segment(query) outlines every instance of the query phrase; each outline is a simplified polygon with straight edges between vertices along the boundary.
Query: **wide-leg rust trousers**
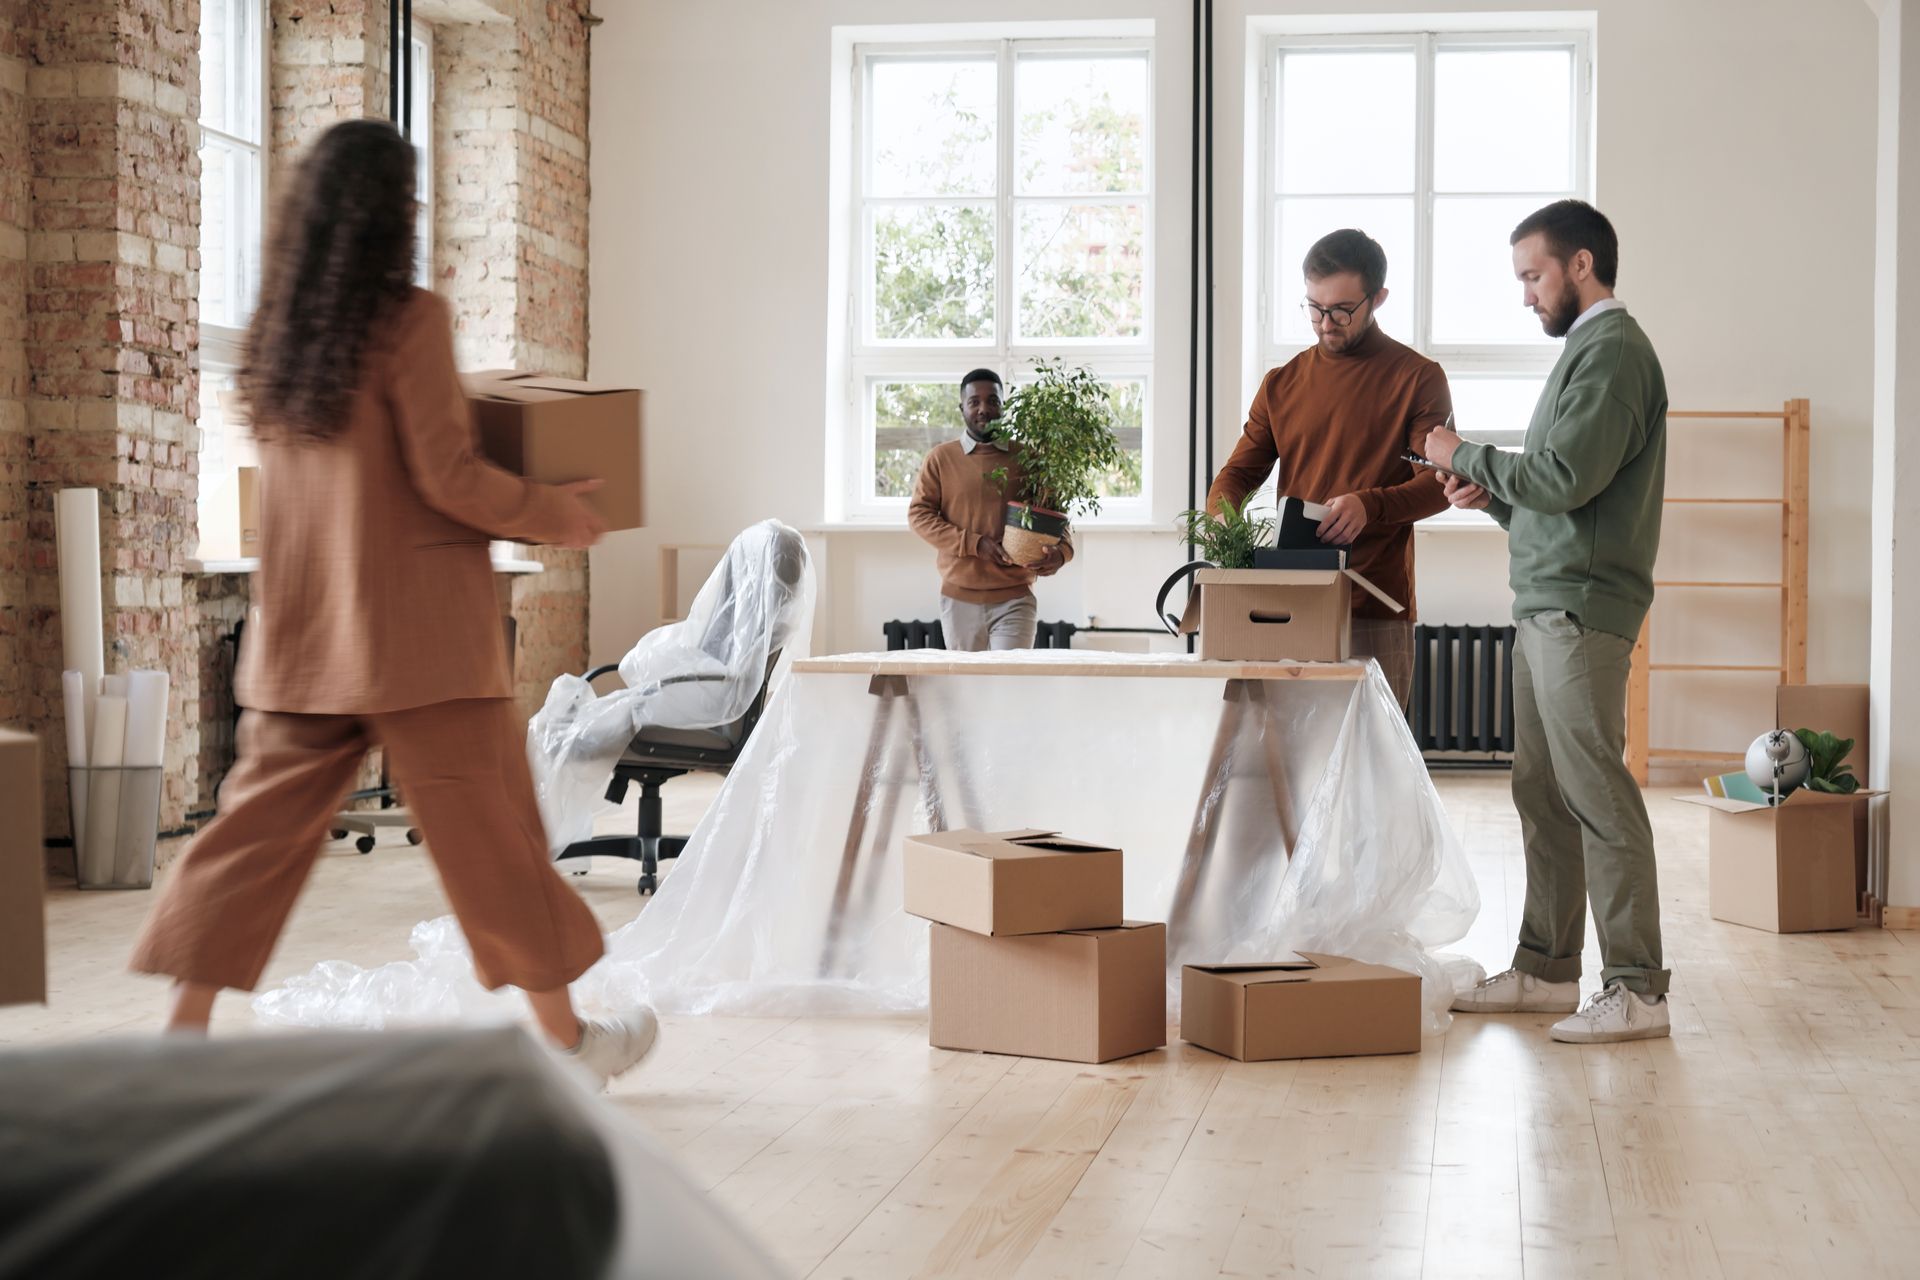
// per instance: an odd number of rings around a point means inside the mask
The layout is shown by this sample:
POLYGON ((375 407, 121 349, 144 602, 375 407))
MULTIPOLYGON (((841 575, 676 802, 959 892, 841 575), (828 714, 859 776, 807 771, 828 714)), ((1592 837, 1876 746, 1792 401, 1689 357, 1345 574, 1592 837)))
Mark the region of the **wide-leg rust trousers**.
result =
POLYGON ((519 722, 508 699, 454 701, 377 715, 339 716, 247 711, 241 722, 236 765, 222 788, 220 815, 194 840, 172 871, 133 955, 133 969, 226 988, 254 989, 367 750, 380 745, 421 831, 472 953, 477 976, 485 986, 544 991, 567 985, 602 955, 601 931, 589 908, 556 871, 546 846, 519 722))

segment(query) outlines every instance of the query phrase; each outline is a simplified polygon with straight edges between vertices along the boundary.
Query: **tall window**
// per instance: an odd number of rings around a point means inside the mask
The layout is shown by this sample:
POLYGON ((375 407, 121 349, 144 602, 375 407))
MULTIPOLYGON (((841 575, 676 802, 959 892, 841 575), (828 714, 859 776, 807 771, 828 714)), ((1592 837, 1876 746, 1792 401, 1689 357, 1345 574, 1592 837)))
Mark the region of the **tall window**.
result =
POLYGON ((201 340, 200 455, 201 557, 225 559, 238 554, 236 469, 253 461, 250 444, 228 407, 244 333, 257 294, 261 260, 266 161, 266 0, 201 0, 201 188, 199 309, 201 340))
POLYGON ((1590 64, 1585 34, 1457 34, 1349 37, 1275 37, 1268 46, 1263 75, 1261 354, 1269 366, 1283 363, 1315 341, 1304 313, 1301 263, 1311 243, 1331 230, 1357 226, 1379 241, 1388 255, 1390 300, 1378 317, 1383 330, 1443 363, 1450 379, 1458 427, 1471 439, 1516 445, 1559 349, 1525 308, 1511 268, 1509 234, 1522 218, 1549 201, 1590 194, 1590 64))
POLYGON ((1013 391, 1038 357, 1060 356, 1091 368, 1112 390, 1126 462, 1104 481, 1103 517, 1137 518, 1146 514, 1151 318, 1152 157, 1150 52, 1146 41, 1035 41, 857 49, 853 213, 846 420, 858 429, 846 455, 844 508, 852 517, 900 516, 925 452, 960 432, 958 378, 976 365, 995 368, 1013 391))
POLYGON ((411 45, 411 95, 409 117, 409 135, 416 151, 416 284, 423 288, 432 288, 434 212, 434 180, 433 146, 434 108, 433 33, 430 26, 416 22, 412 28, 411 45))

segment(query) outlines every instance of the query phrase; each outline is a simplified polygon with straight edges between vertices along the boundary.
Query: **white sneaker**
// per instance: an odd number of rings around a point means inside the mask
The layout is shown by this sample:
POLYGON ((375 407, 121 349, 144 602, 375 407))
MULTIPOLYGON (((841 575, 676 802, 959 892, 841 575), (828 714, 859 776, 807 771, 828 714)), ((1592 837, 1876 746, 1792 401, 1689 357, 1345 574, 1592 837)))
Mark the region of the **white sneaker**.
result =
POLYGON ((1513 968, 1483 980, 1471 989, 1456 995, 1451 1007, 1456 1012, 1491 1013, 1572 1013, 1579 1005, 1579 983, 1575 982, 1549 982, 1513 968))
POLYGON ((1549 1033, 1555 1041, 1578 1044, 1609 1043, 1670 1036, 1670 1016, 1665 996, 1644 997, 1614 982, 1593 994, 1576 1014, 1553 1025, 1549 1033))
POLYGON ((582 1020, 582 1032, 580 1042, 573 1049, 560 1051, 562 1060, 578 1063, 604 1086, 633 1067, 646 1055, 656 1042, 659 1028, 658 1020, 652 1009, 643 1005, 613 1020, 582 1020))

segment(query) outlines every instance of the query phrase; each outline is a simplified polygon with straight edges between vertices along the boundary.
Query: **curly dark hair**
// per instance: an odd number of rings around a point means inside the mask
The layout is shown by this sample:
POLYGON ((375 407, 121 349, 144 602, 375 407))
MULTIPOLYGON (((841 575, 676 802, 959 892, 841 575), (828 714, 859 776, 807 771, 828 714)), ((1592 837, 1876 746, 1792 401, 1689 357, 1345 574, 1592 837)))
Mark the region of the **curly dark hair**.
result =
POLYGON ((368 344, 411 294, 415 250, 415 158, 413 148, 390 123, 356 119, 333 126, 315 142, 302 159, 274 216, 258 304, 248 331, 240 385, 257 437, 326 440, 343 428, 359 383, 368 344))

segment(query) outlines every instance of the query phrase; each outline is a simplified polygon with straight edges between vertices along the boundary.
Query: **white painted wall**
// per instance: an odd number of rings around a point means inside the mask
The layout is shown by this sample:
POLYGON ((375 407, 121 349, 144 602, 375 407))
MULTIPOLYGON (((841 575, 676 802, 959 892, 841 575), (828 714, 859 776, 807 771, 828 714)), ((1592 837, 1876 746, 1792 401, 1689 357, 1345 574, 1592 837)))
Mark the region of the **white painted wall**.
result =
MULTIPOLYGON (((594 659, 617 657, 656 617, 658 543, 718 541, 764 515, 815 528, 824 514, 831 33, 836 24, 1144 19, 1157 22, 1158 336, 1163 368, 1184 379, 1186 355, 1185 237, 1191 6, 1169 0, 906 0, 656 0, 609 6, 593 41, 592 369, 595 377, 635 380, 648 390, 649 529, 616 535, 594 553, 594 659)), ((1238 435, 1253 370, 1241 363, 1241 236, 1244 62, 1249 18, 1258 14, 1547 10, 1598 14, 1597 196, 1623 238, 1622 292, 1661 350, 1675 407, 1769 408, 1794 395, 1814 402, 1811 679, 1860 680, 1867 676, 1872 417, 1876 23, 1866 6, 1830 0, 1596 0, 1584 5, 1420 3, 1415 0, 1220 2, 1216 15, 1216 456, 1238 435)), ((820 539, 828 588, 819 643, 836 650, 873 646, 886 618, 935 614, 931 552, 903 531, 829 533, 820 539)), ((1080 560, 1041 591, 1041 616, 1145 624, 1159 577, 1183 557, 1171 534, 1084 532, 1080 560)), ((1449 529, 1418 536, 1420 610, 1429 621, 1501 621, 1507 615, 1503 534, 1449 529)), ((1766 678, 1657 676, 1655 737, 1676 745, 1725 747, 1763 728, 1772 702, 1766 678)), ((1670 661, 1768 661, 1777 622, 1769 602, 1711 609, 1673 602, 1655 638, 1670 661)), ((1664 569, 1771 577, 1778 570, 1775 525, 1724 513, 1674 517, 1664 569), (1731 541, 1735 550, 1708 563, 1706 549, 1731 541)), ((1777 486, 1777 449, 1744 454, 1737 438, 1713 431, 1675 444, 1669 491, 1709 495, 1777 486)), ((1184 501, 1184 398, 1159 402, 1157 519, 1167 524, 1184 501)))

